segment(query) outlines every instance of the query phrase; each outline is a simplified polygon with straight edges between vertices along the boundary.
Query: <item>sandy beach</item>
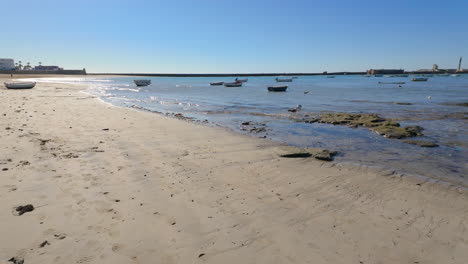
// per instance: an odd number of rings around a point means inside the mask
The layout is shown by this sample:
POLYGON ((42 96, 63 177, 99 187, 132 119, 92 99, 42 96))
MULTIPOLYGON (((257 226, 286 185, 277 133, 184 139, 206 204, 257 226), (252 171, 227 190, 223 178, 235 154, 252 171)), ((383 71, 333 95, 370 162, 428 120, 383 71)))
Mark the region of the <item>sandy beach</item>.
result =
POLYGON ((224 129, 172 118, 157 114, 116 107, 104 103, 94 96, 82 92, 86 87, 76 85, 39 83, 32 90, 8 90, 2 85, 10 76, 0 75, 0 97, 4 99, 0 107, 0 263, 24 259, 24 263, 271 263, 468 263, 468 191, 460 187, 436 183, 423 178, 406 177, 389 171, 316 160, 312 158, 286 159, 278 155, 291 149, 268 140, 234 133, 224 129), (33 211, 19 215, 14 208, 29 204, 35 206, 33 211))

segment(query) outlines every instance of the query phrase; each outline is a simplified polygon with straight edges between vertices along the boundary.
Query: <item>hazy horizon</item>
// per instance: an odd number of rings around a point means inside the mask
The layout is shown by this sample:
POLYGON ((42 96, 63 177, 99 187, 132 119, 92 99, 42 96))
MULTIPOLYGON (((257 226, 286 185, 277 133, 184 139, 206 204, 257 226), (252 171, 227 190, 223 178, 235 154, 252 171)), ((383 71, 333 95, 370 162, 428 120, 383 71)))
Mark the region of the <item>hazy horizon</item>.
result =
POLYGON ((46 0, 42 1, 3 2, 9 12, 4 14, 4 21, 14 21, 3 29, 6 41, 0 42, 0 57, 13 59, 34 65, 41 61, 43 65, 58 65, 67 69, 86 69, 91 73, 281 73, 335 72, 346 71, 360 72, 372 68, 392 68, 410 70, 431 69, 433 64, 438 64, 440 68, 457 68, 459 56, 468 57, 468 22, 465 18, 468 2, 460 0, 451 1, 449 6, 436 1, 423 1, 381 3, 365 0, 358 3, 346 1, 291 1, 286 4, 281 1, 249 1, 223 2, 206 0, 195 3, 189 0, 168 2, 158 1, 148 3, 144 1, 103 1, 95 2, 87 0, 76 2, 46 0))

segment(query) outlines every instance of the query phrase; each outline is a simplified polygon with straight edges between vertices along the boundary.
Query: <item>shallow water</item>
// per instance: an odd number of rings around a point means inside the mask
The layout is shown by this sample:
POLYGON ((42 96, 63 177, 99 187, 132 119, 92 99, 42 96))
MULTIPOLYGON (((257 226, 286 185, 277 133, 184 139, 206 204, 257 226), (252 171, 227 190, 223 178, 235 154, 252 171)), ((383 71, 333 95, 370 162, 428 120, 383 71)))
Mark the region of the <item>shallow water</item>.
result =
POLYGON ((177 77, 163 77, 151 78, 152 84, 146 87, 136 87, 133 83, 133 78, 124 77, 106 78, 59 78, 37 79, 36 81, 71 83, 84 83, 89 85, 89 92, 99 96, 105 101, 116 105, 129 107, 134 106, 165 113, 180 113, 202 120, 206 120, 240 132, 240 124, 248 120, 266 124, 267 132, 254 135, 264 136, 280 142, 303 147, 317 147, 333 149, 342 152, 335 160, 389 168, 403 173, 420 175, 468 186, 468 134, 468 108, 453 103, 468 102, 468 74, 457 77, 432 77, 426 82, 410 82, 412 76, 404 78, 396 78, 353 76, 337 76, 331 79, 324 76, 301 76, 290 83, 287 93, 272 93, 267 91, 266 86, 276 84, 273 77, 252 77, 240 88, 227 88, 223 86, 210 86, 209 82, 220 81, 232 82, 233 78, 177 77), (425 148, 382 137, 364 128, 352 128, 322 124, 307 124, 293 121, 287 109, 295 107, 298 103, 302 105, 302 113, 339 112, 364 113, 377 113, 383 117, 395 119, 403 125, 418 125, 424 128, 424 137, 417 138, 435 142, 441 146, 437 148, 425 148), (380 82, 406 82, 402 85, 394 84, 377 84, 380 82))

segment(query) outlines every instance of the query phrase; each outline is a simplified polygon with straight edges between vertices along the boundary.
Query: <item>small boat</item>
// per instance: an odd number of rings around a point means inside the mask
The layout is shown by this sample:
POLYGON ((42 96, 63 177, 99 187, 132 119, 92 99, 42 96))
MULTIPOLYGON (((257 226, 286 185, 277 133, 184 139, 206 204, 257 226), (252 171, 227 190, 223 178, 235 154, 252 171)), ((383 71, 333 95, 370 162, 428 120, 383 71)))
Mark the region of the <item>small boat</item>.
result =
POLYGON ((395 77, 409 77, 409 74, 400 74, 395 77))
POLYGON ((405 84, 405 82, 380 82, 380 81, 377 83, 382 84, 405 84))
POLYGON ((383 77, 383 75, 381 74, 374 74, 374 77, 383 77))
POLYGON ((327 78, 335 78, 337 76, 330 75, 332 76, 327 76, 327 78))
POLYGON ((239 82, 243 83, 248 81, 248 78, 244 79, 240 79, 236 78, 235 81, 235 82, 239 82))
POLYGON ((134 80, 134 83, 138 86, 147 86, 151 84, 151 80, 147 79, 143 79, 139 80, 134 80))
POLYGON ((36 86, 36 82, 14 82, 12 83, 4 83, 5 86, 9 89, 30 89, 36 86))
POLYGON ((383 77, 391 78, 396 77, 398 76, 394 75, 384 75, 383 77))
POLYGON ((269 86, 268 89, 269 92, 285 92, 287 90, 288 86, 289 85, 286 85, 282 86, 269 86))
POLYGON ((294 80, 291 78, 275 78, 276 82, 291 82, 294 80))
POLYGON ((460 77, 460 74, 453 74, 450 76, 455 77, 460 77))
POLYGON ((418 82, 424 82, 428 80, 428 78, 418 77, 414 77, 416 78, 412 78, 411 81, 418 82))
POLYGON ((449 76, 449 74, 439 74, 436 76, 449 76))
POLYGON ((298 79, 298 77, 296 76, 294 76, 290 78, 294 79, 298 79))
POLYGON ((242 82, 232 82, 230 83, 224 83, 224 86, 227 87, 240 87, 242 86, 242 82))
POLYGON ((421 76, 426 77, 433 77, 433 74, 424 74, 421 76))
POLYGON ((222 85, 225 83, 223 82, 211 82, 210 85, 213 86, 217 86, 222 85))

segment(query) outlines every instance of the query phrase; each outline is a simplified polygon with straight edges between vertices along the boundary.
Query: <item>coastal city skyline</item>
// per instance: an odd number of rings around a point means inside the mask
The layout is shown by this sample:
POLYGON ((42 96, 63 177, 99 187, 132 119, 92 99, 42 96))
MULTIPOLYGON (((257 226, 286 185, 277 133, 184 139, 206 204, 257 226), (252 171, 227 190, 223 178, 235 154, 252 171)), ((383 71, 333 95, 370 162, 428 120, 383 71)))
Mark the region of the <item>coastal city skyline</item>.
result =
POLYGON ((213 73, 314 72, 364 71, 374 68, 400 68, 408 70, 429 69, 436 63, 441 68, 456 68, 459 56, 468 56, 468 36, 462 32, 468 24, 463 14, 468 7, 467 1, 451 1, 451 5, 442 5, 436 1, 425 1, 424 6, 420 3, 400 1, 375 5, 371 0, 354 3, 337 1, 333 4, 322 2, 294 1, 287 4, 277 1, 264 1, 227 3, 178 1, 174 3, 159 2, 154 3, 119 1, 112 1, 112 12, 106 12, 109 1, 93 2, 93 9, 89 8, 88 1, 73 3, 50 1, 30 2, 30 8, 24 9, 21 3, 9 2, 12 12, 5 14, 7 20, 15 20, 15 27, 25 28, 21 32, 11 27, 4 28, 10 40, 0 43, 1 58, 11 58, 36 65, 40 60, 45 65, 57 65, 69 69, 79 69, 86 68, 88 72, 129 73, 213 73), (16 13, 22 13, 22 18, 17 20, 16 13))

